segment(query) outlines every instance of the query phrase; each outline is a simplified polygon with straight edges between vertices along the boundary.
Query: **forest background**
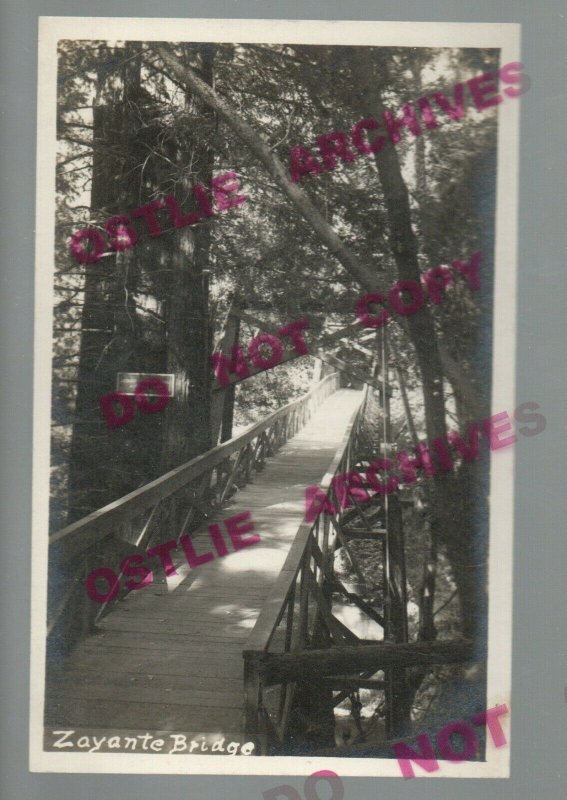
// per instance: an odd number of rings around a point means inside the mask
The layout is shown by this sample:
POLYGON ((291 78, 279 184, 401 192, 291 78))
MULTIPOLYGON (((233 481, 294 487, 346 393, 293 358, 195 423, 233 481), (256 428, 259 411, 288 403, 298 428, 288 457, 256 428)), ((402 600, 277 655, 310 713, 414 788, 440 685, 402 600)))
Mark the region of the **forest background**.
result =
MULTIPOLYGON (((397 279, 419 279, 420 271, 483 251, 480 292, 471 293, 465 282, 455 282, 439 306, 426 305, 417 315, 389 323, 389 373, 406 387, 410 418, 398 390, 392 400, 392 423, 398 446, 412 447, 417 436, 431 440, 489 414, 497 115, 494 110, 477 113, 470 105, 462 121, 439 115, 439 128, 416 137, 405 133, 402 143, 319 175, 305 177, 292 193, 285 184, 289 150, 331 130, 349 130, 353 122, 440 90, 450 96, 454 85, 498 66, 498 50, 240 44, 186 44, 65 40, 59 43, 57 202, 52 414, 53 420, 50 530, 57 530, 192 458, 310 389, 315 361, 308 355, 239 383, 229 394, 220 430, 212 429, 211 410, 212 372, 208 356, 219 348, 233 304, 279 326, 306 316, 320 337, 354 321, 354 306, 361 292, 389 287, 397 279), (142 236, 132 250, 108 254, 95 264, 79 265, 69 253, 69 236, 80 227, 101 227, 107 218, 170 193, 187 209, 192 186, 234 169, 249 200, 242 206, 158 238, 142 236), (99 397, 115 389, 117 371, 172 373, 176 375, 176 395, 162 414, 138 415, 128 426, 108 430, 100 411, 99 397)), ((426 522, 416 534, 414 561, 420 637, 435 637, 430 575, 442 563, 447 589, 458 595, 460 632, 484 645, 486 634, 486 500, 488 473, 485 459, 422 483, 426 522)), ((376 337, 361 328, 359 336, 381 359, 376 337)), ((347 347, 341 354, 364 369, 359 350, 347 347)), ((260 329, 241 324, 240 339, 245 344, 260 329)))

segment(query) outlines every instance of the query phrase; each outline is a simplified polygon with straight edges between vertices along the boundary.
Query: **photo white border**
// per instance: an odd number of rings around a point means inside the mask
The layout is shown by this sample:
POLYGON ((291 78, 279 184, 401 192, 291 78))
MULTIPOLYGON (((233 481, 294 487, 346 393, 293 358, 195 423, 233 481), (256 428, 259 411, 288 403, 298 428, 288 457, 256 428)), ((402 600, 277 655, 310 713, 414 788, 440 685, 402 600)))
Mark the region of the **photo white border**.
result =
MULTIPOLYGON (((32 528, 30 716, 30 770, 34 772, 167 774, 176 775, 308 775, 317 770, 332 769, 340 776, 401 777, 397 759, 284 756, 265 757, 78 753, 43 752, 44 683, 46 643, 50 435, 55 202, 57 41, 64 39, 289 43, 339 45, 501 48, 500 64, 520 60, 520 24, 448 23, 299 20, 266 20, 50 17, 39 18, 34 378, 34 430, 32 528)), ((519 99, 499 105, 493 338, 492 413, 515 408, 517 224, 519 99)), ((490 491, 489 578, 488 707, 506 703, 510 709, 512 606, 514 447, 491 455, 490 491)), ((498 749, 488 740, 485 763, 439 761, 440 769, 430 774, 416 767, 416 777, 505 778, 509 776, 510 744, 510 714, 501 719, 508 745, 498 749)))

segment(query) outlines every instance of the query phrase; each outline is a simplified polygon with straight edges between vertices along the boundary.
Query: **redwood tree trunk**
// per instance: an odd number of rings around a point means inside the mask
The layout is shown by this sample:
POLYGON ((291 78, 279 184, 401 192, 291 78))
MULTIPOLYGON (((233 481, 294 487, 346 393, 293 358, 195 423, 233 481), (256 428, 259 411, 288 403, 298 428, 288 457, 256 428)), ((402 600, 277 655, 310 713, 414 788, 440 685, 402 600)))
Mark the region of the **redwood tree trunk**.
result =
MULTIPOLYGON (((85 265, 85 287, 81 326, 78 378, 70 461, 68 523, 78 519, 116 498, 129 489, 130 468, 136 460, 130 441, 132 434, 129 428, 108 429, 99 406, 99 397, 115 389, 117 371, 128 369, 136 347, 138 334, 133 296, 136 278, 133 253, 110 255, 93 264, 85 265)), ((93 113, 93 165, 91 199, 92 217, 98 221, 119 213, 134 204, 131 173, 138 161, 132 116, 132 99, 140 94, 140 65, 139 44, 127 46, 119 55, 125 60, 121 75, 122 91, 118 100, 115 89, 106 84, 106 78, 100 78, 93 113)))
MULTIPOLYGON (((170 248, 164 259, 164 266, 170 270, 166 298, 166 371, 175 374, 175 396, 164 411, 165 427, 161 458, 161 471, 165 472, 210 449, 210 370, 208 359, 210 350, 208 308, 208 279, 204 272, 208 262, 210 242, 210 221, 205 219, 197 224, 172 231, 167 238, 170 248)), ((200 123, 192 126, 193 135, 187 135, 184 142, 179 136, 175 160, 183 177, 175 191, 180 202, 192 196, 191 187, 199 182, 209 186, 212 177, 213 157, 200 123), (189 176, 187 172, 190 163, 198 165, 189 176)), ((201 75, 205 83, 211 84, 213 73, 213 53, 209 45, 202 45, 200 49, 201 75)), ((199 98, 187 92, 186 107, 188 113, 200 119, 213 118, 213 112, 206 107, 199 98)))

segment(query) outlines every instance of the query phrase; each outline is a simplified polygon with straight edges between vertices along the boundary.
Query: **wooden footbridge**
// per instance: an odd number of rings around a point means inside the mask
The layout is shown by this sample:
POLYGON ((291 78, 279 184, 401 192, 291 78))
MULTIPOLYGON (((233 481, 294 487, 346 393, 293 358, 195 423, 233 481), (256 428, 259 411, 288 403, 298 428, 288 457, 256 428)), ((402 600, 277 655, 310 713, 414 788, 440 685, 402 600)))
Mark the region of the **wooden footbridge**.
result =
POLYGON ((365 686, 385 692, 387 738, 396 734, 402 724, 397 704, 407 666, 470 660, 467 644, 408 642, 406 609, 403 530, 397 497, 378 497, 361 507, 356 500, 343 512, 319 514, 314 522, 305 522, 305 487, 315 484, 339 507, 332 477, 350 470, 360 470, 381 452, 370 447, 362 425, 370 390, 340 389, 340 374, 336 372, 320 381, 313 390, 237 436, 50 537, 50 600, 45 727, 123 731, 186 731, 211 735, 219 733, 244 741, 255 740, 258 753, 322 753, 335 747, 333 708, 365 686), (207 526, 249 511, 261 542, 193 569, 176 559, 177 575, 163 576, 138 591, 123 594, 104 606, 92 602, 83 588, 86 575, 100 565, 117 565, 125 555, 143 551, 151 544, 189 534, 197 552, 212 549, 207 526), (381 600, 372 605, 348 589, 334 574, 334 553, 341 547, 351 559, 353 569, 362 581, 361 569, 348 543, 354 538, 373 538, 383 545, 381 600), (341 595, 375 623, 378 637, 364 641, 338 619, 332 601, 341 595))

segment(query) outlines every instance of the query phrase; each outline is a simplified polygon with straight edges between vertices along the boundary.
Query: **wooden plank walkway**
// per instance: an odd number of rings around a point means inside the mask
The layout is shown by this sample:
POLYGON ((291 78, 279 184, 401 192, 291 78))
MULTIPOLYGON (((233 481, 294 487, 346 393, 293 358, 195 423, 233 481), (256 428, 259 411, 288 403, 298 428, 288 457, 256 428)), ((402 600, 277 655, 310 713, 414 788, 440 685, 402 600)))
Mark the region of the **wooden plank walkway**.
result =
MULTIPOLYGON (((99 625, 99 630, 79 643, 63 667, 50 673, 46 693, 46 726, 123 730, 186 731, 242 735, 243 689, 243 665, 242 650, 282 566, 305 512, 304 495, 306 487, 322 480, 343 437, 349 420, 362 399, 362 392, 344 389, 330 396, 307 425, 277 453, 243 490, 238 492, 216 521, 249 511, 262 542, 190 570, 185 561, 174 558, 179 574, 130 593, 99 625)), ((193 535, 196 552, 202 553, 212 550, 206 524, 193 535)))

